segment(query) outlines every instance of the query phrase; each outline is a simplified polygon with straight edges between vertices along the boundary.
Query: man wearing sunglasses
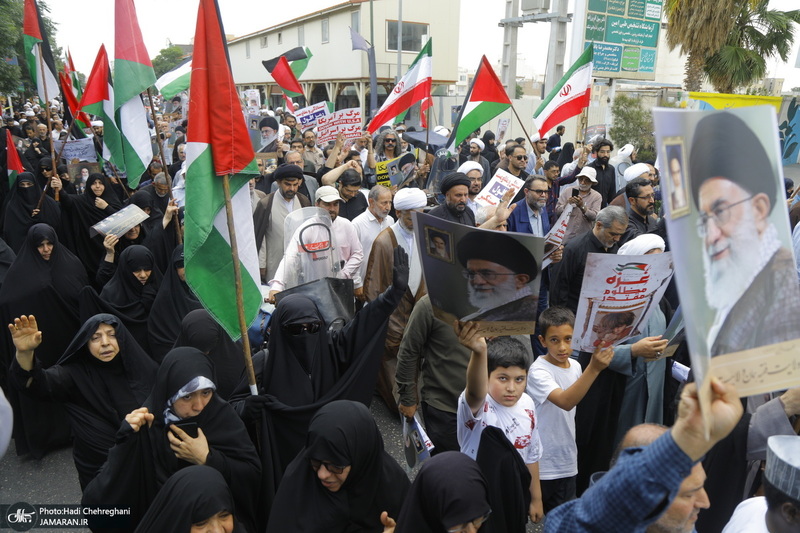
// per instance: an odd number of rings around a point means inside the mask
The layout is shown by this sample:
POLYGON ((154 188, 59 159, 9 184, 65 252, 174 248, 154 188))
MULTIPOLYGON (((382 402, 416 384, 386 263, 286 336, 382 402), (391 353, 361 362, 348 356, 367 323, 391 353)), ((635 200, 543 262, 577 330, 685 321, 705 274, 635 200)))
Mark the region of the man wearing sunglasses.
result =
POLYGON ((736 352, 791 340, 797 338, 797 322, 800 315, 800 294, 792 252, 783 245, 771 217, 773 206, 782 203, 783 192, 772 171, 773 166, 761 141, 742 119, 726 113, 716 113, 701 120, 697 125, 690 154, 689 169, 693 197, 698 209, 697 232, 703 243, 703 261, 706 299, 715 316, 706 340, 712 356, 736 352), (719 131, 731 132, 736 138, 720 140, 719 131), (741 154, 741 146, 748 146, 747 155, 741 154))

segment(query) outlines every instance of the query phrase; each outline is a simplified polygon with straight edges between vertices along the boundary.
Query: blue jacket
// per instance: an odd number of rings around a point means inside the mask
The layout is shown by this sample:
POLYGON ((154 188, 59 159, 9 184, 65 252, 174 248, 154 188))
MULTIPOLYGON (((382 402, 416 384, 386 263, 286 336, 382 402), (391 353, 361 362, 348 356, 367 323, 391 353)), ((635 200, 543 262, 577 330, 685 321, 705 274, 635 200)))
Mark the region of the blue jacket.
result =
MULTIPOLYGON (((524 233, 532 233, 532 228, 530 222, 525 198, 515 203, 516 207, 508 219, 508 231, 524 233)), ((544 206, 540 215, 542 218, 543 234, 546 235, 550 230, 551 226, 547 209, 544 206)))

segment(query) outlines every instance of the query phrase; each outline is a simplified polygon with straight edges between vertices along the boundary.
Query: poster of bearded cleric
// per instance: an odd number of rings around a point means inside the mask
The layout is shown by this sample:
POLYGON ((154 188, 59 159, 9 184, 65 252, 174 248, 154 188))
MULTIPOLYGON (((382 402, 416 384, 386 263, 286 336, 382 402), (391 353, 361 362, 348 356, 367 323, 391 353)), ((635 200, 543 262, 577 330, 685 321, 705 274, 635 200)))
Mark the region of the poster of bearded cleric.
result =
POLYGON ((473 228, 417 212, 414 224, 416 238, 426 284, 435 316, 450 325, 454 320, 479 322, 479 332, 487 336, 530 334, 534 332, 544 244, 544 239, 521 233, 502 232, 473 228))
POLYGON ((800 384, 800 292, 792 249, 785 197, 775 109, 769 105, 720 111, 655 110, 654 115, 661 168, 670 168, 671 159, 679 159, 684 190, 674 195, 675 180, 662 180, 664 186, 669 239, 674 258, 679 295, 685 318, 685 331, 692 358, 692 369, 698 382, 707 385, 709 375, 735 384, 740 395, 746 396, 784 389, 800 384), (688 210, 670 205, 673 199, 688 196, 688 210))

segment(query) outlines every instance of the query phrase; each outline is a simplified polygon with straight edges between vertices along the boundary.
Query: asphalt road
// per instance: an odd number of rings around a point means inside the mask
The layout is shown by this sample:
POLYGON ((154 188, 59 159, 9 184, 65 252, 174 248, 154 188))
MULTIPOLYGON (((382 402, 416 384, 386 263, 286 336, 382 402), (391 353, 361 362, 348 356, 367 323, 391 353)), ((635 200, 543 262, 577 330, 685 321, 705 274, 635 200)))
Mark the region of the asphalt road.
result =
MULTIPOLYGON (((80 504, 81 493, 77 475, 72 458, 71 447, 52 452, 40 460, 30 460, 18 457, 12 442, 5 457, 0 460, 0 505, 9 505, 19 502, 26 502, 33 505, 44 504, 80 504)), ((385 449, 402 465, 406 464, 403 456, 401 426, 399 419, 391 414, 379 398, 374 398, 370 409, 383 436, 385 449)), ((53 529, 37 528, 30 531, 59 533, 84 532, 89 530, 83 529, 53 529)), ((536 528, 531 524, 528 528, 528 532, 539 532, 542 528, 536 528)), ((408 473, 413 481, 419 466, 408 473)), ((12 531, 7 528, 0 531, 12 531)))

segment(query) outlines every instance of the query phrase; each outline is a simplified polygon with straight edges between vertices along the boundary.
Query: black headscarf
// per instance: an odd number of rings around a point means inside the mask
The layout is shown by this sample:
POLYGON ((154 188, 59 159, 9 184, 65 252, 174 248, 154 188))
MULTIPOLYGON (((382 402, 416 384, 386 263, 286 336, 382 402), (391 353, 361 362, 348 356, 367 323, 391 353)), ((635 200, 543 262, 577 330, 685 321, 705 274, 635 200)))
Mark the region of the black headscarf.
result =
POLYGON ((360 403, 342 400, 333 402, 321 408, 311 420, 305 447, 289 466, 277 492, 267 532, 291 531, 302 533, 319 532, 372 532, 381 530, 380 513, 386 510, 392 517, 397 516, 410 484, 405 473, 395 460, 385 452, 380 432, 367 407, 360 403), (311 459, 342 466, 350 466, 349 474, 338 492, 332 492, 321 485, 316 472, 309 467, 311 459))
POLYGON ((495 144, 488 142, 491 140, 495 140, 495 135, 490 129, 483 133, 482 141, 484 144, 484 148, 481 154, 490 164, 499 158, 495 144))
POLYGON ((91 236, 89 228, 116 212, 122 207, 115 194, 108 179, 103 175, 98 173, 92 173, 87 179, 85 188, 82 194, 66 194, 63 190, 60 199, 63 210, 63 230, 69 237, 73 249, 84 265, 91 279, 95 278, 98 266, 105 253, 103 242, 103 237, 99 235, 91 236), (90 187, 98 180, 104 187, 104 192, 98 197, 90 187), (97 198, 104 200, 108 205, 105 209, 101 209, 94 204, 97 198))
MULTIPOLYGON (((144 426, 134 434, 128 422, 123 422, 117 437, 118 444, 110 452, 106 465, 84 492, 83 503, 87 505, 119 505, 130 506, 133 520, 138 523, 157 492, 170 476, 189 464, 178 459, 170 447, 167 435, 168 425, 164 413, 169 399, 195 378, 202 377, 214 382, 213 363, 201 352, 195 348, 181 347, 169 352, 159 367, 151 393, 143 405, 156 417, 151 427, 144 426)), ((261 468, 256 451, 241 420, 230 405, 215 394, 199 415, 181 420, 188 423, 195 422, 207 440, 210 452, 206 464, 220 472, 232 490, 239 519, 251 530, 261 468)))
POLYGON ((486 514, 490 510, 488 488, 486 482, 477 464, 474 460, 459 452, 445 452, 432 457, 423 464, 411 487, 399 516, 395 518, 397 523, 395 533, 445 533, 446 529, 469 522, 486 514))
POLYGON ((60 223, 60 207, 53 199, 45 195, 40 211, 36 216, 32 216, 32 212, 36 207, 41 196, 42 190, 38 185, 32 173, 24 172, 18 175, 15 182, 10 191, 9 198, 5 213, 3 238, 15 253, 19 252, 28 230, 33 224, 44 223, 57 228, 60 223), (28 182, 33 185, 29 187, 20 187, 21 182, 28 182))
POLYGON ((558 157, 557 162, 559 169, 563 169, 564 165, 572 163, 574 155, 575 149, 574 144, 570 142, 566 142, 563 146, 561 151, 558 157))
POLYGON ((120 255, 115 273, 111 280, 107 283, 100 294, 100 298, 116 309, 125 316, 139 320, 146 319, 157 294, 161 281, 161 274, 156 267, 152 252, 144 246, 134 245, 125 249, 120 255), (151 274, 144 286, 132 273, 142 268, 151 270, 151 274))
POLYGON ((73 453, 82 488, 88 485, 102 466, 115 442, 114 438, 120 424, 128 413, 142 405, 149 393, 157 371, 157 364, 151 360, 118 318, 109 314, 100 314, 92 317, 84 323, 55 367, 53 377, 47 380, 50 391, 65 401, 75 439, 73 453), (93 357, 88 349, 88 342, 102 323, 114 326, 119 353, 112 361, 102 362, 93 357))
POLYGON ((11 264, 15 261, 16 255, 14 252, 3 239, 0 239, 0 289, 11 264))
MULTIPOLYGON (((136 205, 143 210, 150 208, 149 218, 141 223, 140 237, 136 240, 135 244, 141 244, 148 247, 153 253, 160 271, 164 272, 169 268, 169 264, 172 253, 177 244, 175 225, 177 221, 177 217, 164 229, 163 224, 163 216, 169 202, 169 196, 159 197, 151 186, 134 193, 127 203, 136 205)), ((118 252, 122 250, 118 246, 118 252)))
POLYGON ((180 326, 180 331, 174 347, 187 346, 196 348, 206 354, 211 360, 214 365, 218 395, 226 400, 230 398, 242 378, 244 367, 243 351, 240 342, 234 342, 223 328, 217 323, 206 309, 202 308, 189 312, 184 318, 180 326))
MULTIPOLYGON (((151 309, 148 319, 148 332, 151 355, 159 362, 173 346, 181 331, 181 323, 190 311, 200 309, 202 305, 186 283, 178 277, 177 269, 184 267, 184 248, 182 244, 173 251, 171 265, 167 270, 151 309)), ((234 387, 238 382, 239 374, 235 378, 234 387)), ((204 351, 202 347, 191 344, 204 351)))
MULTIPOLYGON (((70 251, 60 244, 54 228, 46 224, 36 224, 29 229, 18 255, 8 272, 0 292, 0 319, 5 325, 22 315, 34 315, 47 331, 35 353, 43 368, 48 368, 55 364, 71 341, 73 334, 80 326, 78 315, 78 296, 82 287, 89 282, 80 262, 70 251), (44 260, 37 248, 46 239, 54 245, 49 261, 44 260)), ((34 457, 41 457, 47 451, 69 442, 69 425, 63 406, 57 403, 37 400, 29 396, 10 392, 12 405, 15 409, 15 439, 18 453, 23 454, 30 452, 34 457)), ((0 377, 4 378, 15 351, 8 328, 2 327, 3 345, 5 349, 0 350, 0 377)))
MULTIPOLYGON (((222 511, 227 511, 235 515, 235 507, 231 491, 222 475, 215 469, 200 465, 192 465, 173 474, 159 491, 155 499, 134 533, 186 533, 190 531, 193 524, 204 521, 222 511)), ((234 533, 243 531, 240 525, 234 521, 234 533)))

